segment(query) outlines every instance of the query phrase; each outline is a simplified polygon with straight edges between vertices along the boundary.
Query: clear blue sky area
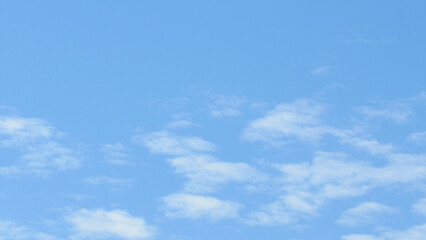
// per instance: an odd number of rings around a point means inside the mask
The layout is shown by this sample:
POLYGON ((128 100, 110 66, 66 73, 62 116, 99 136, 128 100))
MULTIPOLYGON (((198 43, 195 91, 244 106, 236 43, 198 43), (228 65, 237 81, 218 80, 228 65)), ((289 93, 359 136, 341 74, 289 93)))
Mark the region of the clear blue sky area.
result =
POLYGON ((167 240, 259 240, 424 240, 426 234, 426 1, 406 1, 304 1, 107 1, 0 1, 0 240, 75 240, 96 239, 129 240, 144 239, 167 240))

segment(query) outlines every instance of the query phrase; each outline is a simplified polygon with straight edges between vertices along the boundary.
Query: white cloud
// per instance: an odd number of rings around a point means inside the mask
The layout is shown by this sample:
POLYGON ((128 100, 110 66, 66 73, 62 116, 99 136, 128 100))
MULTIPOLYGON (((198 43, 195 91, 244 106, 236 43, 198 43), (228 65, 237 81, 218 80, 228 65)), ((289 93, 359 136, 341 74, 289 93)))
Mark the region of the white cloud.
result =
POLYGON ((25 118, 14 116, 0 116, 0 143, 5 146, 19 146, 30 143, 38 141, 43 139, 47 139, 57 134, 56 130, 47 122, 43 120, 34 118, 25 118))
POLYGON ((312 100, 306 99, 302 99, 289 104, 281 104, 277 106, 272 110, 267 113, 265 117, 252 121, 247 128, 244 129, 243 134, 243 138, 252 141, 264 141, 272 143, 279 143, 282 137, 293 137, 299 140, 310 141, 316 141, 322 138, 323 135, 332 131, 334 129, 321 125, 320 116, 324 109, 324 106, 312 100))
POLYGON ((166 131, 161 131, 143 135, 139 135, 134 138, 135 141, 144 145, 153 153, 160 153, 174 155, 186 155, 195 153, 215 151, 216 148, 214 144, 197 137, 183 137, 177 136, 166 131))
POLYGON ((419 240, 426 239, 426 224, 422 224, 424 225, 420 225, 414 226, 404 231, 387 231, 382 233, 378 235, 356 234, 348 235, 342 237, 343 240, 419 240))
POLYGON ((183 218, 200 219, 204 218, 212 220, 218 220, 228 218, 234 218, 238 217, 238 212, 240 208, 240 204, 233 202, 220 200, 212 197, 196 195, 182 194, 174 194, 164 197, 163 199, 165 206, 166 215, 170 217, 177 218, 183 218))
POLYGON ((395 213, 397 211, 396 209, 379 203, 373 202, 364 202, 354 207, 344 211, 336 222, 341 225, 354 226, 364 224, 374 224, 379 219, 380 215, 387 214, 395 213))
POLYGON ((311 163, 306 162, 291 164, 285 164, 277 165, 278 169, 284 174, 281 180, 281 188, 284 193, 276 201, 262 207, 261 209, 250 214, 248 221, 253 224, 280 224, 293 222, 302 217, 316 215, 319 208, 330 200, 363 195, 372 188, 383 187, 391 185, 395 186, 403 184, 408 184, 415 186, 426 179, 426 155, 394 154, 390 156, 390 163, 383 167, 375 167, 367 162, 348 160, 345 154, 318 152, 311 163))
POLYGON ((384 144, 372 139, 365 139, 355 130, 335 128, 322 122, 325 106, 313 100, 303 99, 291 103, 279 105, 262 117, 251 122, 243 131, 243 139, 254 141, 263 141, 275 145, 279 145, 284 142, 294 140, 317 143, 326 135, 337 137, 340 143, 345 144, 368 151, 371 155, 381 155, 389 162, 381 167, 373 166, 367 162, 348 160, 345 155, 332 153, 318 152, 311 163, 305 162, 293 164, 285 164, 277 165, 283 174, 281 187, 283 192, 276 201, 263 206, 249 214, 247 222, 251 224, 286 224, 308 216, 316 215, 321 206, 333 199, 363 195, 372 188, 409 184, 413 186, 419 186, 426 178, 426 154, 415 154, 397 153, 398 149, 391 144, 384 144))
POLYGON ((176 170, 177 173, 185 175, 189 180, 185 185, 185 192, 202 193, 215 191, 219 185, 230 182, 257 182, 263 180, 265 177, 258 171, 247 164, 239 162, 236 163, 219 161, 210 156, 204 155, 191 155, 170 159, 168 161, 176 170))
POLYGON ((411 133, 408 137, 409 140, 416 144, 421 145, 426 145, 426 131, 421 131, 423 132, 417 132, 411 133))
POLYGON ((57 238, 51 235, 43 233, 33 231, 24 226, 18 225, 10 221, 8 221, 0 220, 0 240, 12 240, 10 239, 17 240, 57 240, 57 238))
POLYGON ((105 156, 106 161, 111 164, 118 165, 126 165, 130 164, 127 160, 128 155, 126 154, 124 145, 121 143, 115 143, 113 144, 106 144, 102 145, 101 149, 105 156))
POLYGON ((418 199, 417 203, 415 203, 412 207, 413 212, 415 212, 417 214, 421 215, 426 216, 426 198, 424 198, 419 200, 418 199))
POLYGON ((263 141, 275 145, 280 145, 286 141, 291 141, 291 139, 313 143, 319 142, 324 136, 328 135, 336 137, 342 143, 349 144, 355 147, 366 150, 373 154, 389 154, 394 151, 394 147, 390 144, 383 144, 373 139, 365 139, 357 135, 355 131, 348 129, 341 129, 330 126, 321 121, 322 115, 326 106, 310 99, 303 99, 287 104, 280 104, 270 111, 263 117, 250 122, 249 126, 243 130, 243 138, 250 141, 263 141))
POLYGON ((108 211, 101 209, 89 210, 85 209, 81 209, 74 212, 70 215, 66 217, 67 221, 72 225, 74 232, 73 239, 104 239, 117 238, 129 240, 145 239, 153 236, 155 227, 147 225, 143 218, 131 216, 130 214, 122 210, 116 210, 108 211))
POLYGON ((33 118, 26 118, 14 116, 0 116, 0 146, 4 148, 12 148, 22 153, 21 157, 10 166, 0 167, 0 175, 27 174, 33 174, 45 176, 53 171, 61 171, 69 169, 74 169, 80 167, 81 159, 79 153, 74 150, 63 145, 56 140, 62 133, 57 130, 50 124, 44 120, 33 118))
POLYGON ((319 75, 328 73, 332 68, 331 66, 325 65, 326 66, 322 66, 312 69, 311 72, 312 75, 319 75))

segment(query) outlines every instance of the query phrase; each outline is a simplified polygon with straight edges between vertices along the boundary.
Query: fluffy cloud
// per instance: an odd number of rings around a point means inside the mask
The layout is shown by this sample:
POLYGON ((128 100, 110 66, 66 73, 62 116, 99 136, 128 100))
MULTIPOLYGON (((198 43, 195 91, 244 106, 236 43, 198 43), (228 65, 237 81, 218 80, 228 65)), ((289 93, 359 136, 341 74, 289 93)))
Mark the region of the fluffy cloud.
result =
POLYGON ((135 141, 142 144, 148 148, 152 153, 158 153, 174 155, 186 155, 195 153, 215 151, 215 145, 209 142, 197 137, 182 137, 174 135, 166 131, 161 131, 143 135, 139 135, 134 138, 135 141))
POLYGON ((340 217, 337 221, 338 224, 349 226, 354 226, 362 224, 372 224, 377 221, 381 214, 386 214, 395 213, 396 209, 379 203, 373 202, 365 202, 343 212, 340 217))
POLYGON ((21 158, 14 161, 11 166, 4 167, 0 167, 0 175, 23 174, 34 174, 44 176, 53 171, 59 171, 78 168, 81 162, 81 158, 78 153, 74 150, 61 144, 57 140, 62 133, 57 130, 49 123, 43 120, 34 118, 26 118, 15 116, 0 116, 0 146, 4 148, 13 148, 22 153, 21 158))
POLYGON ((170 217, 177 218, 186 218, 197 219, 206 218, 212 220, 218 220, 226 218, 234 218, 238 217, 238 212, 240 208, 240 205, 234 202, 220 200, 212 197, 196 195, 184 194, 174 194, 164 197, 163 199, 165 206, 166 215, 170 217))
POLYGON ((154 233, 154 227, 146 224, 145 220, 143 218, 131 216, 130 214, 125 211, 119 210, 108 211, 101 209, 89 210, 85 209, 81 209, 74 212, 66 218, 73 228, 74 234, 72 238, 77 239, 104 239, 115 238, 131 240, 143 239, 150 238, 154 233))

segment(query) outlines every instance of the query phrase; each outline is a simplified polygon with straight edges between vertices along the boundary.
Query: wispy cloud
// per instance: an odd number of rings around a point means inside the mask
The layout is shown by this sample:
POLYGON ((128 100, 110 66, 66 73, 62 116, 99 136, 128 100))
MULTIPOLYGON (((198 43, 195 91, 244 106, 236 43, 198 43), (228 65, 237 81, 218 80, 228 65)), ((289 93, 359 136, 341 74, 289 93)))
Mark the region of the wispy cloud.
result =
POLYGON ((121 143, 115 143, 113 144, 106 144, 102 145, 101 149, 105 156, 106 161, 111 164, 118 165, 127 165, 131 163, 127 160, 128 157, 125 146, 121 143))
POLYGON ((78 152, 61 144, 57 139, 63 134, 57 130, 48 122, 40 119, 32 118, 27 118, 16 116, 0 116, 0 147, 7 148, 12 148, 22 153, 21 158, 13 161, 13 165, 6 167, 0 167, 0 175, 27 174, 35 174, 41 176, 45 176, 54 171, 59 171, 78 168, 81 162, 81 157, 78 152))
POLYGON ((315 101, 307 99, 303 99, 287 104, 280 104, 270 111, 262 118, 257 119, 250 122, 249 126, 244 129, 243 138, 252 141, 265 141, 272 143, 279 144, 283 137, 293 137, 300 140, 309 141, 317 141, 325 134, 333 130, 328 127, 320 124, 320 115, 324 110, 325 106, 315 101))
POLYGON ((411 184, 412 186, 416 183, 426 179, 426 155, 394 154, 389 165, 382 167, 376 167, 372 166, 367 162, 348 160, 346 155, 337 153, 318 152, 311 163, 306 162, 291 164, 282 164, 277 166, 283 174, 282 180, 282 188, 284 192, 277 200, 270 204, 264 206, 259 210, 251 213, 248 222, 255 224, 285 224, 294 222, 307 216, 312 216, 318 214, 318 209, 332 199, 338 199, 363 195, 373 188, 381 187, 385 187, 390 185, 395 186, 399 184, 411 184))
POLYGON ((408 136, 408 140, 409 140, 414 143, 420 145, 426 145, 426 131, 419 131, 421 132, 416 132, 412 133, 408 136))
POLYGON ((258 182, 264 180, 265 176, 255 169, 247 164, 239 162, 236 163, 220 161, 208 155, 192 155, 170 159, 168 161, 176 170, 177 173, 185 175, 189 180, 185 184, 185 191, 187 192, 200 193, 213 192, 220 186, 226 183, 233 182, 258 182))
POLYGON ((115 210, 109 211, 102 209, 96 209, 92 210, 84 209, 79 209, 66 216, 66 220, 70 223, 73 229, 74 233, 71 237, 71 239, 104 239, 117 238, 130 240, 145 239, 152 237, 155 231, 155 227, 147 224, 143 218, 139 217, 134 217, 127 212, 122 210, 115 210))
POLYGON ((407 121, 415 115, 412 109, 414 105, 421 103, 426 101, 426 95, 423 91, 421 93, 409 98, 404 98, 392 100, 383 100, 372 103, 372 106, 363 106, 355 107, 354 110, 367 118, 367 120, 379 119, 382 120, 389 120, 393 121, 397 123, 402 123, 407 121))
POLYGON ((363 224, 373 224, 378 222, 380 216, 384 214, 391 214, 396 212, 398 209, 391 207, 379 203, 373 202, 365 202, 358 205, 353 208, 346 210, 342 213, 340 217, 337 221, 338 224, 348 226, 355 226, 363 224))
POLYGON ((390 154, 394 149, 391 144, 384 144, 372 139, 368 139, 358 136, 357 132, 351 129, 342 129, 331 126, 323 122, 322 116, 327 106, 311 99, 302 99, 289 103, 281 104, 277 106, 272 110, 266 113, 264 117, 251 121, 247 127, 243 131, 243 138, 250 141, 263 141, 273 145, 279 146, 286 142, 295 140, 304 142, 315 143, 319 142, 325 136, 334 136, 343 143, 352 145, 352 146, 366 150, 373 154, 390 154))
POLYGON ((332 67, 328 65, 323 65, 325 66, 320 66, 313 69, 312 69, 310 73, 313 75, 320 75, 328 73, 332 68, 332 67))
POLYGON ((381 108, 377 108, 367 107, 365 106, 356 108, 356 112, 357 111, 368 118, 369 120, 378 118, 379 119, 388 119, 394 121, 398 123, 406 122, 413 114, 413 112, 409 109, 407 105, 403 104, 398 104, 400 105, 392 105, 384 106, 381 108))
POLYGON ((144 135, 137 137, 142 143, 154 153, 173 155, 178 157, 168 159, 169 164, 174 167, 176 172, 185 176, 188 180, 185 184, 184 191, 192 193, 203 193, 214 192, 222 185, 233 182, 248 182, 253 183, 265 180, 266 176, 261 173, 246 163, 238 162, 231 162, 221 161, 206 153, 215 151, 216 147, 213 143, 208 142, 198 137, 188 136, 183 137, 175 135, 165 131, 161 131, 144 135))
POLYGON ((261 173, 246 163, 238 162, 227 162, 218 160, 207 153, 216 150, 215 145, 200 138, 196 137, 182 137, 163 131, 140 136, 139 138, 142 143, 154 153, 158 153, 178 156, 167 160, 171 166, 175 168, 176 173, 184 175, 188 180, 184 186, 183 193, 172 194, 163 198, 166 210, 166 215, 172 217, 199 219, 197 218, 205 218, 213 220, 217 220, 225 218, 236 218, 240 205, 233 202, 220 200, 213 197, 194 195, 195 194, 216 192, 219 187, 232 182, 249 183, 255 183, 266 180, 266 176, 261 173))
POLYGON ((38 142, 38 141, 50 138, 58 133, 51 125, 51 124, 43 120, 35 118, 27 118, 16 116, 0 116, 0 131, 1 139, 0 143, 4 146, 19 146, 30 143, 38 142))
POLYGON ((0 239, 5 240, 13 239, 14 240, 59 240, 59 239, 51 235, 31 230, 24 226, 16 224, 16 223, 9 221, 0 220, 0 239))
POLYGON ((404 231, 386 231, 378 235, 362 234, 355 234, 347 235, 342 237, 343 240, 403 240, 415 240, 426 239, 426 224, 422 224, 424 225, 420 225, 414 226, 404 231))
POLYGON ((183 218, 200 219, 204 218, 212 220, 218 220, 228 218, 234 218, 238 217, 238 212, 240 208, 240 204, 233 202, 220 200, 212 197, 196 195, 184 194, 173 194, 165 197, 163 199, 165 206, 166 215, 173 218, 183 218))
POLYGON ((424 199, 419 199, 416 203, 412 205, 412 209, 414 213, 421 215, 426 216, 426 198, 422 198, 424 199))
POLYGON ((134 141, 138 143, 142 144, 148 148, 152 153, 157 153, 175 155, 186 155, 195 153, 206 152, 210 152, 215 151, 216 148, 214 144, 197 137, 183 137, 177 136, 167 131, 160 131, 134 137, 134 141))
POLYGON ((133 180, 132 179, 118 178, 114 178, 103 176, 95 176, 97 177, 93 177, 85 178, 84 181, 90 184, 95 185, 109 185, 115 187, 128 187, 132 185, 133 184, 133 180))
POLYGON ((213 101, 210 105, 210 114, 214 117, 220 118, 229 117, 233 117, 238 116, 242 113, 240 109, 242 108, 242 107, 246 102, 245 98, 234 96, 229 96, 231 97, 223 96, 213 96, 213 101))
POLYGON ((193 122, 186 120, 176 120, 174 121, 173 121, 166 125, 166 128, 172 129, 181 128, 187 128, 193 126, 194 124, 193 122))

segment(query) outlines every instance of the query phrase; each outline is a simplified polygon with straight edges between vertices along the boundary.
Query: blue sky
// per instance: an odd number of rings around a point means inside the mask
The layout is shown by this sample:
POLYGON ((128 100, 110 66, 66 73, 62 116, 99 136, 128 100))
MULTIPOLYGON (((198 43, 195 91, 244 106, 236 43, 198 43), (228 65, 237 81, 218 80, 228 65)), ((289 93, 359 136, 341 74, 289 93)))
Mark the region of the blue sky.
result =
POLYGON ((425 58, 426 54, 426 2, 413 0, 404 2, 388 1, 61 1, 0 1, 0 240, 169 239, 174 240, 255 239, 316 240, 426 240, 426 80, 425 58))

